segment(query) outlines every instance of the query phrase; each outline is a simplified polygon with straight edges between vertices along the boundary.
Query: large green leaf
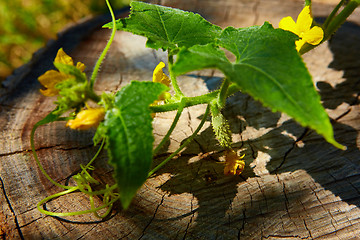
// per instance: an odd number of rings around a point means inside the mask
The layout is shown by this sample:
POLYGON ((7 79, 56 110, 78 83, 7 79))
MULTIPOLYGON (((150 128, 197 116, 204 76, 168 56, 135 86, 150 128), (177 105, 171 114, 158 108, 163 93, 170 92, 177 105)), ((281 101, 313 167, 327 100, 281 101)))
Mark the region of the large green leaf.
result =
MULTIPOLYGON (((182 46, 189 47, 196 44, 206 44, 214 41, 215 37, 219 36, 221 32, 221 28, 207 21, 199 15, 194 13, 157 5, 150 4, 134 1, 131 4, 131 13, 129 18, 116 20, 116 28, 119 30, 123 30, 147 37, 148 39, 147 46, 156 49, 175 49, 182 46)), ((110 28, 112 27, 111 23, 104 26, 110 28)))
POLYGON ((138 82, 134 81, 123 88, 116 94, 114 108, 107 111, 104 121, 99 129, 107 139, 107 148, 110 158, 109 162, 114 168, 114 176, 117 182, 121 201, 124 208, 126 209, 139 188, 146 181, 151 165, 154 138, 152 132, 152 119, 149 105, 155 101, 161 93, 169 89, 161 83, 145 82, 138 82))
POLYGON ((320 98, 314 86, 310 75, 301 57, 295 49, 294 41, 298 38, 294 34, 280 29, 274 29, 269 23, 265 23, 262 27, 257 26, 241 29, 237 29, 230 27, 225 29, 219 38, 219 45, 234 54, 236 58, 236 62, 230 62, 223 51, 210 44, 203 46, 194 46, 187 49, 183 49, 179 52, 177 61, 172 70, 178 75, 194 70, 214 67, 222 70, 228 79, 237 84, 239 88, 275 111, 281 111, 287 114, 303 125, 314 129, 320 134, 324 136, 327 141, 339 148, 344 148, 334 140, 332 127, 327 114, 322 106, 320 102, 320 98))

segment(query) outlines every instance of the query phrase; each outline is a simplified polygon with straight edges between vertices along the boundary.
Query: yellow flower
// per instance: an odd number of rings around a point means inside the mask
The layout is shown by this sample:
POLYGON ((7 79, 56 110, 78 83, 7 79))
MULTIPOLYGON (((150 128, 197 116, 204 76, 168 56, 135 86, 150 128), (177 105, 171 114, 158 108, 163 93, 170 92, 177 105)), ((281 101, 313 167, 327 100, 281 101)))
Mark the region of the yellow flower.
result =
POLYGON ((308 43, 312 45, 316 45, 320 43, 323 39, 324 33, 321 27, 315 26, 311 28, 312 22, 313 24, 313 19, 311 15, 311 11, 310 6, 305 6, 298 16, 296 24, 290 16, 283 18, 279 23, 279 28, 292 32, 299 36, 300 39, 295 42, 297 51, 300 51, 301 47, 306 43, 308 43))
MULTIPOLYGON (((40 91, 43 95, 48 96, 54 96, 58 94, 59 90, 55 88, 56 85, 61 82, 67 80, 72 77, 67 74, 54 70, 49 70, 42 75, 38 78, 39 82, 47 89, 44 90, 40 89, 40 91)), ((62 48, 60 48, 55 58, 54 63, 60 63, 68 65, 74 66, 74 64, 73 59, 64 52, 62 48)), ((85 67, 84 63, 78 62, 76 66, 80 71, 84 71, 85 67)))
MULTIPOLYGON (((169 87, 171 81, 170 81, 169 77, 165 74, 164 74, 162 69, 165 67, 165 63, 164 62, 160 62, 156 67, 153 72, 153 82, 161 83, 169 87)), ((171 94, 167 92, 163 92, 159 97, 157 101, 156 99, 151 105, 157 105, 163 100, 171 98, 171 94)), ((155 113, 153 113, 151 114, 153 118, 155 117, 155 113)))
POLYGON ((70 129, 83 130, 87 130, 93 127, 97 127, 100 122, 104 119, 105 115, 105 109, 103 108, 88 108, 90 109, 83 110, 79 112, 76 116, 76 118, 67 122, 66 126, 72 128, 70 129))
POLYGON ((225 163, 224 174, 227 175, 240 175, 242 172, 245 166, 245 162, 241 159, 246 155, 238 156, 238 154, 232 149, 227 149, 225 152, 225 158, 226 162, 225 163))
POLYGON ((156 67, 153 72, 153 82, 156 82, 161 83, 169 87, 170 83, 170 80, 167 75, 164 74, 162 69, 165 67, 165 63, 164 62, 160 62, 156 67))

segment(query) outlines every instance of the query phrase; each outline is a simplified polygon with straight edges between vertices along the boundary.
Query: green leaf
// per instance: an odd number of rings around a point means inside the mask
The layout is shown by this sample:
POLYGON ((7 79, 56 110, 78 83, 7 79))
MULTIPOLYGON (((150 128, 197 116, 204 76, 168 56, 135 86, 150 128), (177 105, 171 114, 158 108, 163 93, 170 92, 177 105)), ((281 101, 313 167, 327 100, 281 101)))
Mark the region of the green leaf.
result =
POLYGON ((110 158, 109 162, 114 168, 114 174, 118 187, 123 208, 126 209, 137 191, 146 180, 151 166, 154 137, 152 133, 152 121, 151 112, 148 106, 157 99, 162 92, 169 90, 166 86, 160 83, 146 82, 138 82, 134 81, 117 92, 115 99, 114 108, 107 111, 104 122, 98 129, 107 139, 107 148, 110 158))
POLYGON ((265 23, 262 27, 257 26, 241 29, 237 29, 230 27, 225 29, 218 40, 219 45, 234 54, 236 58, 236 62, 230 62, 226 57, 224 52, 210 44, 203 46, 194 46, 188 49, 183 49, 179 52, 177 61, 173 67, 173 71, 177 75, 183 74, 190 71, 215 67, 221 70, 229 80, 237 84, 239 88, 275 111, 282 111, 303 125, 314 129, 326 139, 330 143, 339 148, 345 148, 334 140, 333 131, 328 116, 320 102, 320 98, 314 86, 310 75, 301 57, 295 49, 295 42, 297 36, 289 32, 278 29, 274 29, 269 23, 265 23))
MULTIPOLYGON (((168 49, 172 50, 182 46, 189 47, 198 44, 206 44, 214 41, 214 40, 221 32, 221 28, 212 24, 197 14, 167 7, 134 1, 131 4, 131 13, 129 18, 116 20, 116 26, 118 30, 122 30, 134 33, 135 34, 144 36, 148 38, 147 47, 157 49, 162 48, 164 51, 168 49)), ((104 26, 110 28, 112 27, 111 23, 104 26)))

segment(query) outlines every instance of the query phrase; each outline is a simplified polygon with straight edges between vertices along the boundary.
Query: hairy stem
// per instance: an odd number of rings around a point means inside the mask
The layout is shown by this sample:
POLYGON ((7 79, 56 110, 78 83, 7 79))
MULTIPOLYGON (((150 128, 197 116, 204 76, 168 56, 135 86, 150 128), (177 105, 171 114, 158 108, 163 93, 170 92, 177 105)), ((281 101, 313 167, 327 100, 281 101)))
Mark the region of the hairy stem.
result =
POLYGON ((115 36, 116 31, 116 27, 115 18, 112 8, 108 0, 106 0, 106 3, 108 7, 111 14, 112 21, 113 27, 111 35, 109 40, 103 51, 100 56, 96 63, 90 79, 90 88, 93 89, 94 84, 101 65, 108 51, 109 50, 115 36))
POLYGON ((220 89, 220 91, 218 97, 217 103, 220 108, 222 108, 224 107, 226 103, 227 93, 230 83, 230 79, 229 81, 227 78, 225 78, 220 89))

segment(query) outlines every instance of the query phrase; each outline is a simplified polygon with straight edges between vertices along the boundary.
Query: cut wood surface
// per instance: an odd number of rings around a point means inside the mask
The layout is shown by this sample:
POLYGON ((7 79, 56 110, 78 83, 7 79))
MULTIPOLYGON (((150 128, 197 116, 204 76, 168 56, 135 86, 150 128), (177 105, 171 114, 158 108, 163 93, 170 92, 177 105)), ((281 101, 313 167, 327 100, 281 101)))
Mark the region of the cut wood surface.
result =
MULTIPOLYGON (((109 30, 101 29, 101 25, 110 20, 105 17, 98 17, 73 26, 61 33, 58 40, 51 42, 34 56, 32 61, 18 70, 4 82, 0 94, 0 239, 279 239, 360 239, 360 156, 359 147, 360 109, 359 105, 360 53, 360 15, 358 10, 330 41, 303 56, 321 96, 324 105, 332 121, 337 141, 347 146, 346 152, 336 149, 313 131, 304 128, 283 114, 274 113, 247 95, 239 93, 230 98, 224 113, 230 123, 233 134, 234 148, 245 155, 246 166, 242 176, 223 176, 222 151, 215 139, 208 121, 198 136, 182 153, 149 179, 140 190, 127 211, 121 209, 120 203, 116 204, 110 218, 101 221, 91 215, 57 218, 44 215, 36 209, 36 204, 44 198, 61 190, 49 182, 39 170, 31 153, 29 137, 33 125, 53 110, 55 98, 43 97, 39 92, 40 85, 36 78, 49 69, 57 51, 61 47, 77 61, 81 61, 87 66, 86 73, 90 74, 94 64, 105 45, 110 34, 109 30)), ((154 2, 200 13, 206 19, 223 27, 229 26, 244 27, 269 21, 276 27, 281 18, 289 15, 295 18, 302 9, 303 1, 198 0, 154 1, 154 2)), ((80 169, 78 165, 87 163, 97 150, 92 143, 93 131, 78 132, 66 128, 63 121, 39 127, 35 137, 36 147, 41 163, 52 178, 63 184, 80 169)), ((96 91, 114 92, 133 80, 151 80, 153 70, 158 63, 167 59, 165 53, 145 48, 146 39, 124 32, 117 32, 115 40, 98 76, 96 91)), ((196 128, 206 107, 199 105, 185 110, 168 146, 153 162, 158 163, 168 154, 174 151, 196 128)), ((208 92, 218 87, 222 74, 217 71, 206 70, 193 73, 179 78, 180 87, 187 95, 194 96, 208 92)), ((57 199, 45 205, 48 210, 65 212, 89 209, 87 196, 75 193, 57 199)), ((94 177, 102 183, 113 184, 112 169, 107 164, 107 157, 105 151, 96 162, 94 177)), ((153 124, 157 144, 166 132, 175 113, 157 114, 153 124)), ((333 6, 327 1, 314 1, 313 14, 320 19, 331 11, 333 6)))

